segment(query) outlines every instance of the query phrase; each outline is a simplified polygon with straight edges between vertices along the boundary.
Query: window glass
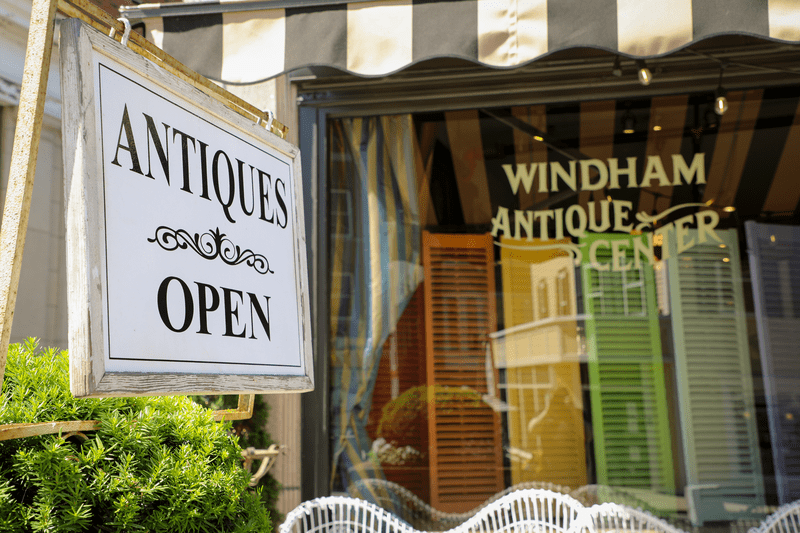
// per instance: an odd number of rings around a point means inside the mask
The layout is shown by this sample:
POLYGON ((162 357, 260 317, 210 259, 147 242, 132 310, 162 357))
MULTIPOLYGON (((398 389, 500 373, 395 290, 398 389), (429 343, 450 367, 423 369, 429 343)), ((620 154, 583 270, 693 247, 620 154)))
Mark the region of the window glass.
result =
POLYGON ((759 520, 780 504, 800 499, 800 189, 797 185, 800 145, 800 87, 780 87, 729 92, 727 113, 716 115, 709 93, 332 120, 329 124, 331 326, 333 489, 378 502, 415 523, 400 495, 409 493, 445 514, 418 527, 448 529, 470 511, 509 488, 537 486, 569 493, 585 503, 614 501, 642 508, 685 529, 759 520))

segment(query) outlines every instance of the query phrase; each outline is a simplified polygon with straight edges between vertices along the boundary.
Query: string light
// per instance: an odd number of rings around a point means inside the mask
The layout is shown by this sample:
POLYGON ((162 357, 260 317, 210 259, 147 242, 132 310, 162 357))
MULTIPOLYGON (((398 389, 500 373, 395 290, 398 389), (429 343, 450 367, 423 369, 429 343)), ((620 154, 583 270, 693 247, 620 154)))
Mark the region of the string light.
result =
POLYGON ((715 113, 721 116, 727 112, 728 108, 728 102, 724 90, 718 90, 715 101, 715 113))
POLYGON ((659 132, 663 129, 661 124, 662 124, 661 116, 659 115, 662 113, 656 112, 651 119, 652 129, 655 132, 659 132))
POLYGON ((728 108, 728 102, 726 97, 726 93, 727 94, 722 85, 722 81, 724 70, 726 65, 721 63, 718 87, 715 93, 714 111, 718 115, 722 116, 727 112, 728 108))
POLYGON ((644 60, 636 60, 636 64, 638 72, 638 76, 640 84, 644 86, 648 86, 652 80, 652 74, 650 70, 647 66, 644 60))
POLYGON ((636 120, 629 108, 623 115, 622 119, 623 131, 626 134, 633 134, 635 131, 635 124, 636 120))

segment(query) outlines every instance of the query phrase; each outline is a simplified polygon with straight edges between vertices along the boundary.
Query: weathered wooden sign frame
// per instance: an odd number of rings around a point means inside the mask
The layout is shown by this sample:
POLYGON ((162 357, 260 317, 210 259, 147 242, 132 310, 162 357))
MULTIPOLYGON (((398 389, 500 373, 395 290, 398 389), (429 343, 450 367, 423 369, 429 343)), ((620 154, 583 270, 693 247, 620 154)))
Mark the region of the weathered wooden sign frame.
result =
MULTIPOLYGON (((240 115, 265 126, 269 130, 285 138, 286 127, 272 116, 267 120, 264 112, 223 89, 180 63, 138 34, 127 35, 123 21, 116 21, 108 14, 87 0, 33 0, 27 48, 10 169, 9 180, 0 230, 0 388, 4 376, 20 274, 40 139, 55 24, 56 11, 80 19, 103 33, 109 30, 112 37, 116 33, 121 41, 130 39, 128 45, 132 50, 153 61, 179 78, 188 82, 240 115)), ((36 435, 74 431, 88 431, 96 428, 96 421, 72 422, 53 422, 38 424, 11 424, 0 427, 0 440, 36 435)), ((252 416, 254 395, 240 393, 238 409, 215 412, 215 420, 240 420, 252 416)))
POLYGON ((67 253, 71 388, 74 396, 101 396, 270 392, 299 392, 313 389, 305 239, 299 150, 107 36, 74 18, 61 22, 61 65, 65 183, 67 207, 67 253))

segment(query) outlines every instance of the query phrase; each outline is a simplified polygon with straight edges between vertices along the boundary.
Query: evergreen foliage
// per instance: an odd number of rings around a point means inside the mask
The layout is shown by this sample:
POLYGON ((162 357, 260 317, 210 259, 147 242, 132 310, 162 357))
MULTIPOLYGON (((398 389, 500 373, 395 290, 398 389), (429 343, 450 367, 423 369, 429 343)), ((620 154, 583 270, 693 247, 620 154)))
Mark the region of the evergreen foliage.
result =
MULTIPOLYGON (((270 406, 264 400, 262 395, 255 395, 253 411, 251 419, 232 421, 233 432, 239 437, 239 442, 242 448, 252 447, 258 449, 265 449, 274 443, 270 434, 265 429, 269 414, 270 406)), ((260 493, 262 501, 268 510, 273 523, 279 523, 283 521, 283 517, 276 507, 277 502, 282 486, 269 472, 260 479, 256 488, 260 493)), ((205 396, 193 396, 192 399, 211 410, 235 409, 238 405, 238 395, 207 395, 205 396)), ((258 467, 259 461, 255 461, 252 469, 254 473, 258 467)))
POLYGON ((34 340, 10 347, 0 403, 0 424, 80 420, 100 420, 100 429, 86 434, 87 438, 50 435, 0 441, 0 532, 203 532, 270 533, 270 518, 258 495, 248 490, 249 474, 242 469, 241 448, 227 423, 214 423, 211 412, 185 397, 74 399, 69 391, 67 354, 63 351, 38 348, 34 340))

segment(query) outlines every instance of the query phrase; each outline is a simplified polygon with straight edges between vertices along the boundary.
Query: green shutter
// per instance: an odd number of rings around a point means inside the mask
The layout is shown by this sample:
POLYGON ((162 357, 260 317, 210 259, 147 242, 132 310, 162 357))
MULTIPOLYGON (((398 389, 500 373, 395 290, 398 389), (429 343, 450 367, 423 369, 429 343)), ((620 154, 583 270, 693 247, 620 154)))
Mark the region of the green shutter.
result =
POLYGON ((669 255, 667 263, 678 386, 678 396, 687 484, 686 494, 693 523, 699 525, 708 520, 731 520, 745 517, 742 510, 764 504, 764 492, 758 442, 737 233, 735 229, 719 230, 715 231, 723 242, 708 239, 700 244, 697 230, 689 230, 682 240, 695 245, 677 256, 675 238, 668 239, 669 255))
POLYGON ((584 305, 586 316, 586 337, 593 432, 598 482, 607 485, 645 489, 674 494, 674 477, 664 373, 653 269, 647 262, 634 269, 632 239, 641 237, 617 234, 592 234, 580 240, 583 246, 582 280, 584 305), (630 264, 630 270, 613 272, 610 242, 621 239, 630 241, 623 263, 630 264), (597 263, 609 270, 603 271, 591 267, 589 248, 598 240, 607 241, 596 249, 597 263))

